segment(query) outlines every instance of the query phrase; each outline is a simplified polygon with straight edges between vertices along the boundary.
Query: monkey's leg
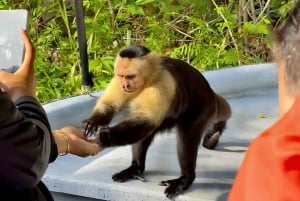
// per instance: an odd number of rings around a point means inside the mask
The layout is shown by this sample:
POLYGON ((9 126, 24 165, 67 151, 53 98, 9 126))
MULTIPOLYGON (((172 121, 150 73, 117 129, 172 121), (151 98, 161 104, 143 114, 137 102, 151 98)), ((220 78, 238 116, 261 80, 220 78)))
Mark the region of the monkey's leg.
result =
POLYGON ((203 146, 208 149, 214 149, 218 143, 219 141, 219 139, 222 133, 226 127, 226 121, 220 121, 214 124, 213 124, 212 128, 207 132, 206 133, 203 140, 203 146))
POLYGON ((132 145, 132 154, 133 158, 132 161, 131 166, 126 169, 122 170, 121 172, 117 173, 112 176, 112 179, 117 182, 123 182, 130 179, 136 179, 144 182, 146 181, 144 177, 143 178, 143 174, 145 167, 145 163, 147 151, 155 135, 156 134, 152 134, 147 137, 147 138, 140 142, 136 143, 132 145))
POLYGON ((229 118, 230 118, 231 114, 231 108, 229 104, 225 98, 219 95, 216 96, 217 103, 216 101, 217 109, 217 114, 216 119, 218 119, 218 121, 212 125, 212 126, 209 131, 207 131, 204 137, 203 142, 203 146, 208 149, 214 149, 218 143, 220 137, 226 127, 226 123, 229 118))
POLYGON ((205 123, 189 125, 189 123, 185 122, 186 125, 178 126, 177 139, 177 151, 179 162, 181 169, 181 175, 179 178, 171 180, 162 181, 159 185, 166 186, 165 193, 167 197, 171 199, 178 195, 183 191, 187 189, 193 182, 195 178, 195 172, 198 149, 198 146, 200 142, 202 133, 203 132, 205 123))

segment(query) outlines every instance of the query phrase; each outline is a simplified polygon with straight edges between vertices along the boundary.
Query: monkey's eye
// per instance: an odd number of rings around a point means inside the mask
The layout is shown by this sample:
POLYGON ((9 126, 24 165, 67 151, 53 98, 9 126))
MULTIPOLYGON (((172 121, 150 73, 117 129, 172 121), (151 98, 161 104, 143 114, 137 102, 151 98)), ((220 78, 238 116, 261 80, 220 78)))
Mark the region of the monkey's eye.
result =
POLYGON ((125 79, 129 80, 133 80, 136 76, 137 75, 127 75, 126 74, 125 79))

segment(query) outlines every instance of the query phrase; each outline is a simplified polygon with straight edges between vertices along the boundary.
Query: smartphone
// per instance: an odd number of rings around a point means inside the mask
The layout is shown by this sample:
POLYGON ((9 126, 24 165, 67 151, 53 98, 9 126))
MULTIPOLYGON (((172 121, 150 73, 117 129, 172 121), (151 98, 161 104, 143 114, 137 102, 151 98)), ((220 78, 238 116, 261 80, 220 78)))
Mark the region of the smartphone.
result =
POLYGON ((24 9, 15 9, 11 10, 0 10, 0 69, 5 70, 11 72, 15 72, 20 66, 23 60, 24 52, 24 44, 20 36, 20 32, 23 28, 25 31, 27 27, 28 17, 28 11, 24 9))

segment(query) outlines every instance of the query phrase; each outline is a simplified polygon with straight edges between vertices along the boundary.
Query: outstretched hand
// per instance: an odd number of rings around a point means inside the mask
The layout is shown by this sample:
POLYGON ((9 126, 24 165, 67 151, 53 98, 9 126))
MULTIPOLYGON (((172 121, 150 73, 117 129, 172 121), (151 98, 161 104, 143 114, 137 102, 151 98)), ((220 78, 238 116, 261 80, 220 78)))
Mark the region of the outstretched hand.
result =
POLYGON ((34 68, 35 50, 33 46, 31 41, 27 35, 25 30, 21 30, 20 35, 20 36, 24 43, 25 49, 25 53, 23 62, 18 70, 14 73, 9 73, 2 70, 0 70, 0 78, 1 86, 2 90, 7 91, 13 100, 15 100, 21 96, 27 95, 30 96, 35 96, 36 88, 36 80, 34 74, 34 68))
MULTIPOLYGON (((78 129, 74 127, 68 126, 66 126, 60 129, 68 138, 69 142, 69 153, 79 156, 84 157, 92 155, 96 155, 96 154, 104 149, 104 148, 99 146, 95 140, 88 140, 84 134, 78 129)), ((57 144, 58 146, 60 145, 58 144, 57 144)))

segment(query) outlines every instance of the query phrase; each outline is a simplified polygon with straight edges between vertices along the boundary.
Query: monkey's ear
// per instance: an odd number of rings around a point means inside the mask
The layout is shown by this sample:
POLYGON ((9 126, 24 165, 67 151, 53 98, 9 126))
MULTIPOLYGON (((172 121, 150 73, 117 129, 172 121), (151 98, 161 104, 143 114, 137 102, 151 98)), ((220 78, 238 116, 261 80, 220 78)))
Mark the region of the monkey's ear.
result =
POLYGON ((149 52, 150 54, 150 50, 144 46, 140 45, 132 45, 130 46, 125 48, 120 51, 119 54, 120 57, 133 58, 141 57, 147 55, 149 52))

